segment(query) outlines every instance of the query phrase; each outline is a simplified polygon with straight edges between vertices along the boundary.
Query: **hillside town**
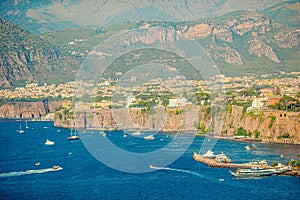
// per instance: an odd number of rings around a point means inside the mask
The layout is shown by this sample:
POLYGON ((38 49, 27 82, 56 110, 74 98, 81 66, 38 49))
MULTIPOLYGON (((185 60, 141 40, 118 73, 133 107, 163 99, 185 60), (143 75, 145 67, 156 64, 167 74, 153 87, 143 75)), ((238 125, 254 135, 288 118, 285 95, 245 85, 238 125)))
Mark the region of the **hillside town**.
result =
MULTIPOLYGON (((232 77, 227 77, 224 75, 217 75, 211 81, 195 80, 187 80, 180 76, 167 80, 162 80, 160 77, 138 86, 124 88, 124 86, 118 85, 118 80, 103 79, 98 82, 97 86, 93 88, 88 92, 90 96, 93 106, 100 108, 109 108, 113 106, 122 107, 144 107, 154 94, 156 95, 156 103, 164 106, 175 107, 191 103, 203 105, 210 103, 208 85, 215 83, 221 83, 224 91, 226 91, 226 100, 227 104, 239 105, 248 102, 247 112, 255 112, 258 110, 276 110, 299 111, 300 89, 300 72, 291 72, 289 73, 281 72, 280 75, 285 75, 285 77, 278 77, 271 74, 267 75, 263 75, 259 78, 254 76, 232 77), (198 99, 193 99, 192 93, 197 95, 198 99), (173 94, 185 94, 185 96, 180 95, 180 97, 173 94), (121 94, 122 100, 116 98, 121 94)), ((10 90, 8 89, 0 90, 0 94, 1 104, 5 104, 5 102, 16 102, 37 101, 46 99, 51 100, 70 100, 76 94, 80 84, 89 84, 87 83, 77 83, 75 81, 57 85, 53 84, 29 83, 24 87, 17 87, 10 90)), ((131 81, 135 82, 138 77, 131 77, 131 81)))

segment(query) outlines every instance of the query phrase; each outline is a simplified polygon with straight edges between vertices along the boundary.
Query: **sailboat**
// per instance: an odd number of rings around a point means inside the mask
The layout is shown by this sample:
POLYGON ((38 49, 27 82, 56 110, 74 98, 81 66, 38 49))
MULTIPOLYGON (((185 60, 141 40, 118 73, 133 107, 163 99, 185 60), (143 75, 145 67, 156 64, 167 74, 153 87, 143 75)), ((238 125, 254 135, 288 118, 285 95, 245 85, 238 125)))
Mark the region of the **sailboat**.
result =
POLYGON ((79 138, 79 137, 76 132, 76 130, 74 130, 74 135, 71 127, 71 130, 70 137, 68 137, 68 140, 78 140, 79 138))
POLYGON ((19 128, 18 133, 24 133, 24 129, 23 131, 22 127, 20 123, 20 130, 19 128))
POLYGON ((30 128, 28 126, 28 120, 26 120, 26 129, 30 128))

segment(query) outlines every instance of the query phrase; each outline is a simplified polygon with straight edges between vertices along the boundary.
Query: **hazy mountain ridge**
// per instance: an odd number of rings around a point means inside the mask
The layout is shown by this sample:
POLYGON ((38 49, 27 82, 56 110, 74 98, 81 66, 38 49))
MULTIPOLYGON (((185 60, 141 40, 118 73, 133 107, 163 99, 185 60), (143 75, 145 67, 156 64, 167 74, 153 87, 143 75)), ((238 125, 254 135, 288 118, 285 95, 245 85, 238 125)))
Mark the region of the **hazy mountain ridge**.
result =
POLYGON ((299 66, 300 18, 299 7, 300 9, 300 2, 294 1, 292 2, 282 3, 259 12, 253 11, 238 11, 224 15, 220 17, 211 19, 202 19, 194 21, 178 22, 139 22, 129 23, 96 29, 78 29, 74 28, 61 31, 54 31, 45 33, 38 36, 30 33, 14 25, 6 20, 1 20, 1 73, 0 77, 2 86, 7 87, 26 81, 54 82, 57 81, 62 82, 72 79, 84 58, 92 51, 95 46, 105 39, 122 31, 133 29, 148 28, 153 28, 151 33, 145 36, 137 35, 130 39, 128 45, 132 42, 141 41, 145 43, 150 43, 156 40, 175 40, 178 32, 194 39, 200 43, 210 55, 216 63, 221 72, 233 76, 242 75, 247 73, 264 74, 281 70, 286 71, 299 71, 299 66), (167 27, 175 31, 166 31, 159 27, 167 27))
POLYGON ((32 32, 36 33, 51 30, 58 30, 66 28, 87 27, 96 27, 109 26, 127 22, 146 21, 188 21, 203 18, 210 18, 220 16, 238 10, 262 10, 284 0, 257 0, 251 1, 229 0, 195 0, 191 1, 149 0, 129 0, 125 1, 119 0, 48 0, 40 1, 18 0, 6 0, 0 4, 0 16, 9 20, 23 27, 32 32))
MULTIPOLYGON (((23 85, 27 81, 31 82, 33 81, 46 82, 50 83, 61 78, 62 72, 64 70, 71 70, 71 68, 65 69, 64 68, 66 62, 64 61, 56 47, 40 38, 39 36, 31 34, 31 33, 19 27, 4 19, 0 19, 0 33, 1 37, 0 46, 1 51, 0 56, 0 73, 1 87, 7 87, 19 85, 23 85)), ((64 78, 60 80, 68 80, 64 78)))

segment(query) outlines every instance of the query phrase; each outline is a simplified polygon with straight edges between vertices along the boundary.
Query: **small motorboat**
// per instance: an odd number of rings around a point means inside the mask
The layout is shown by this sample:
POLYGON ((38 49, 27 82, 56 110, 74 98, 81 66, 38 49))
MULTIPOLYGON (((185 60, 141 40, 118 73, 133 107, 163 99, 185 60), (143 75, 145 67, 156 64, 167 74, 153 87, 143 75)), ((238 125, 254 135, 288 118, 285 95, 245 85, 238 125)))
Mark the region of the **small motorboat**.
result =
POLYGON ((54 170, 61 170, 63 168, 57 165, 56 165, 51 168, 54 170))
POLYGON ((245 149, 249 151, 250 150, 256 150, 257 149, 255 144, 251 144, 253 145, 247 145, 246 144, 245 149))
POLYGON ((55 143, 56 142, 50 141, 48 138, 45 143, 45 145, 54 145, 55 143))
POLYGON ((41 165, 40 162, 36 162, 35 165, 36 166, 40 166, 41 165))
POLYGON ((156 138, 152 135, 147 135, 149 136, 145 136, 144 139, 147 140, 154 140, 156 138))

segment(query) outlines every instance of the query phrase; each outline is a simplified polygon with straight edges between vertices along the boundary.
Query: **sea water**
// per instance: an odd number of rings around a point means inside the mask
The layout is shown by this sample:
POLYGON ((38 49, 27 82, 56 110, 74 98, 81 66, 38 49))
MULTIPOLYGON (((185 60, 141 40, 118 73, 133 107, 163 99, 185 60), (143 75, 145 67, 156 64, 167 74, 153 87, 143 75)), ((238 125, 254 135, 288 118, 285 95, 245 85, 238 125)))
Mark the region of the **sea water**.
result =
MULTIPOLYGON (((193 152, 199 150, 204 141, 204 137, 195 137, 192 143, 179 159, 167 166, 154 166, 156 171, 145 173, 129 173, 113 169, 98 161, 86 148, 81 140, 71 141, 67 140, 71 130, 54 127, 52 122, 28 122, 29 129, 25 129, 25 122, 8 121, 0 123, 0 142, 1 146, 0 169, 0 199, 128 199, 262 199, 297 199, 300 195, 300 178, 288 176, 275 176, 252 179, 239 179, 232 177, 227 169, 210 168, 201 163, 197 162, 192 158, 193 152), (21 123, 25 131, 22 135, 16 131, 21 123), (46 138, 56 143, 51 146, 45 145, 46 138), (52 170, 53 165, 60 165, 63 170, 52 170), (34 166, 38 161, 41 166, 34 166)), ((240 163, 266 159, 270 165, 275 161, 287 162, 291 159, 297 159, 296 156, 299 152, 299 146, 268 144, 256 144, 257 151, 247 151, 244 147, 250 143, 220 140, 212 147, 215 154, 223 152, 235 162, 240 163)), ((123 131, 106 131, 105 139, 109 140, 120 148, 128 151, 140 153, 151 152, 169 144, 174 136, 161 133, 155 136, 154 140, 149 141, 131 136, 125 137, 123 131)), ((187 134, 186 139, 194 135, 187 134)), ((183 137, 182 142, 186 141, 183 137)))

